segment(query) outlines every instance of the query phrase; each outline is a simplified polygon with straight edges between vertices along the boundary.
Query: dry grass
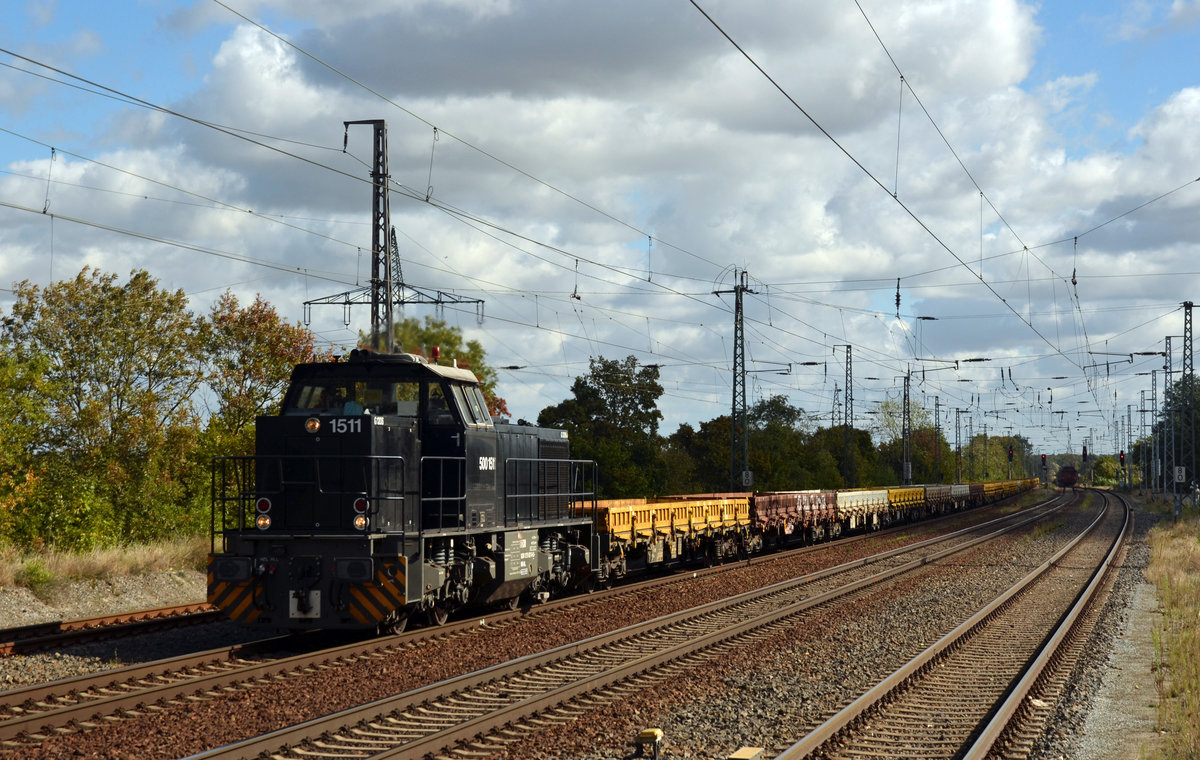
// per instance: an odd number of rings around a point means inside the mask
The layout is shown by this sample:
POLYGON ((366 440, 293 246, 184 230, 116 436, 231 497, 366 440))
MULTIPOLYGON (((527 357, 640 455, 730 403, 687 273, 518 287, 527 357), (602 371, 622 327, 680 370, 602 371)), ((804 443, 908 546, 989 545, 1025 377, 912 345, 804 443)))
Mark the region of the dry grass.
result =
POLYGON ((1160 730, 1165 732, 1162 748, 1154 757, 1167 759, 1200 757, 1200 611, 1200 519, 1194 514, 1187 514, 1179 521, 1165 521, 1149 533, 1151 557, 1147 575, 1155 585, 1164 611, 1160 630, 1154 631, 1155 659, 1159 667, 1155 677, 1160 693, 1158 718, 1160 730))
POLYGON ((37 592, 48 586, 68 581, 109 578, 124 575, 134 575, 164 570, 204 570, 209 544, 207 536, 148 545, 140 545, 96 550, 80 554, 45 551, 34 553, 23 552, 10 548, 0 548, 0 586, 26 586, 37 592))

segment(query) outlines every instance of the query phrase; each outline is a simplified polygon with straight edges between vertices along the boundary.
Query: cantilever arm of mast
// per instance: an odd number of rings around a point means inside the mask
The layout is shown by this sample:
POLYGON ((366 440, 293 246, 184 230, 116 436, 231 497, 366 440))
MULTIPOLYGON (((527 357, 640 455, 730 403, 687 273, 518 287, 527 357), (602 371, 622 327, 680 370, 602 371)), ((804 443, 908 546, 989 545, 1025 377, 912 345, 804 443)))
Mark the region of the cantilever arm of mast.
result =
MULTIPOLYGON (((484 300, 475 298, 469 298, 442 291, 427 291, 401 283, 391 291, 396 295, 392 305, 401 306, 409 304, 426 304, 442 307, 448 304, 474 304, 477 320, 483 321, 484 300)), ((372 303, 373 292, 371 287, 363 287, 358 289, 304 301, 303 322, 308 325, 311 321, 311 306, 316 305, 342 305, 344 309, 344 323, 350 325, 349 306, 372 303)))

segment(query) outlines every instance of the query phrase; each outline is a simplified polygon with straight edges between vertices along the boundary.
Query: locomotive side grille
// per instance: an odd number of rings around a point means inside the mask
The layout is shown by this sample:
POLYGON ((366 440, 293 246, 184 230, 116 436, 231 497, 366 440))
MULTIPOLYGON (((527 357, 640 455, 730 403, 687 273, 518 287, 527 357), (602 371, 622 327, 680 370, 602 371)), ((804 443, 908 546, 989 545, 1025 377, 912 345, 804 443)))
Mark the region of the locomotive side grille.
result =
POLYGON ((540 493, 545 496, 541 501, 541 519, 562 519, 568 517, 571 491, 569 459, 569 446, 567 441, 542 438, 539 442, 539 459, 544 460, 539 467, 540 493))

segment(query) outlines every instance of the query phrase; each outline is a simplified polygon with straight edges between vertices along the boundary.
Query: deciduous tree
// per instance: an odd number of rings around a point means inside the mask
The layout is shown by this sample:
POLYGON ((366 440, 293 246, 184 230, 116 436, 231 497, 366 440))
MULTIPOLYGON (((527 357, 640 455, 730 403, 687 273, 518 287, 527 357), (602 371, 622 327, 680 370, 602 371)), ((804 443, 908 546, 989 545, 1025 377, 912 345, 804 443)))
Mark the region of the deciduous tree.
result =
POLYGON ((663 390, 658 381, 658 366, 640 366, 635 356, 623 360, 591 359, 589 375, 576 378, 572 386, 574 397, 541 411, 538 418, 539 425, 566 428, 571 436, 573 457, 596 460, 599 470, 599 495, 603 498, 652 495, 659 492, 665 479, 657 430, 662 416, 656 407, 663 390))
POLYGON ((43 449, 39 432, 47 425, 49 412, 42 400, 46 396, 45 359, 40 356, 17 357, 7 339, 0 342, 0 442, 0 524, 0 544, 28 545, 33 537, 22 519, 24 511, 45 475, 38 466, 37 453, 43 449))
POLYGON ((243 308, 234 294, 227 292, 212 306, 205 327, 205 380, 214 400, 215 408, 210 409, 209 429, 219 432, 225 443, 238 449, 227 453, 251 454, 252 438, 247 436, 257 416, 277 413, 295 364, 332 359, 331 351, 318 351, 311 331, 301 325, 286 322, 272 305, 259 297, 243 308))
POLYGON ((202 381, 198 351, 200 337, 199 320, 188 311, 185 292, 164 290, 144 271, 134 271, 126 283, 118 283, 116 276, 86 268, 73 280, 57 282, 43 289, 26 281, 17 284, 11 315, 3 321, 0 334, 19 361, 39 356, 44 370, 36 469, 43 473, 38 496, 43 515, 55 515, 55 504, 63 506, 57 526, 90 514, 79 539, 84 545, 108 530, 126 540, 156 537, 187 520, 177 511, 183 502, 177 469, 194 444, 196 421, 190 400, 202 381))

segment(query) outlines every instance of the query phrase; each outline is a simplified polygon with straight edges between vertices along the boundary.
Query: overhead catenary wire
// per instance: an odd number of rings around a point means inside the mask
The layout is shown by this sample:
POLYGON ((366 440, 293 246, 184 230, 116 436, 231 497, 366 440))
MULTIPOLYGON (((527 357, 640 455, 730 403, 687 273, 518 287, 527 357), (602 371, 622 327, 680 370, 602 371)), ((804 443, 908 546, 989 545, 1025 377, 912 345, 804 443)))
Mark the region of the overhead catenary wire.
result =
MULTIPOLYGON (((314 62, 422 123, 485 157, 558 194, 642 236, 649 236, 650 233, 532 174, 461 137, 442 128, 315 55, 257 21, 235 9, 222 0, 211 0, 216 4, 314 62)), ((719 267, 718 263, 684 248, 659 238, 659 243, 711 265, 719 267)))
MULTIPOLYGON (((890 193, 885 185, 855 156, 844 146, 802 106, 746 51, 698 4, 697 0, 689 1, 712 25, 791 104, 865 175, 882 190, 887 193, 900 208, 943 249, 970 272, 970 267, 955 251, 932 230, 924 220, 903 201, 890 193)), ((1044 342, 1058 352, 1058 347, 1035 327, 1021 316, 1019 312, 1004 300, 989 282, 979 275, 977 280, 996 298, 1002 302, 1044 342)), ((1081 366, 1071 357, 1061 352, 1062 357, 1082 370, 1081 366)))
MULTIPOLYGON (((781 298, 785 296, 777 289, 776 296, 781 298)), ((596 304, 592 303, 589 303, 588 307, 592 309, 596 308, 596 304)), ((566 250, 565 255, 575 256, 574 254, 566 250)), ((626 271, 621 274, 628 275, 630 272, 626 271)), ((647 280, 650 279, 647 271, 647 280)), ((647 261, 650 259, 647 255, 647 261)), ((833 308, 841 308, 839 307, 830 307, 833 308)), ((430 195, 432 193, 426 193, 430 195)), ((578 260, 577 256, 575 260, 578 260)), ((666 295, 672 295, 671 293, 666 295)), ((770 320, 767 321, 770 322, 770 320)))
MULTIPOLYGON (((743 48, 695 1, 691 0, 692 4, 737 51, 816 128, 877 186, 887 192, 883 183, 836 139, 805 109, 743 48)), ((986 195, 913 89, 860 5, 856 0, 856 4, 900 77, 902 89, 908 89, 964 172, 979 191, 981 202, 981 235, 982 231, 982 205, 984 200, 1021 245, 1020 251, 1027 257, 1033 255, 1051 274, 1057 274, 1046 262, 1031 253, 1030 249, 986 195)), ((1061 336, 1055 341, 1050 340, 1032 321, 1024 316, 984 278, 982 267, 983 253, 981 236, 980 269, 975 275, 978 281, 1034 334, 1061 357, 1077 367, 1088 381, 1088 386, 1096 403, 1100 406, 1100 399, 1096 394, 1098 387, 1092 383, 1085 366, 1061 347, 1061 336)), ((892 190, 891 197, 937 244, 949 253, 964 268, 971 272, 965 261, 898 197, 898 190, 892 190)), ((1089 342, 1081 304, 1076 290, 1072 299, 1085 348, 1089 342)), ((1160 199, 1187 186, 1190 182, 1158 197, 1160 199)), ((1127 213, 1144 207, 1156 199, 1151 199, 1127 213)), ((1027 289, 1031 287, 1030 275, 1026 274, 1027 289)), ((899 166, 899 146, 895 165, 899 166)), ((898 126, 897 147, 901 141, 898 126)), ((898 171, 895 188, 899 185, 898 171)), ((1125 215, 1119 215, 1108 223, 1125 215)), ((1076 282, 1074 272, 1071 281, 1076 282)))
MULTIPOLYGON (((275 151, 284 155, 342 175, 358 182, 369 183, 369 181, 359 176, 303 156, 268 145, 260 141, 248 138, 241 134, 244 130, 239 130, 222 126, 210 121, 189 115, 122 92, 116 89, 73 74, 0 47, 0 52, 6 53, 32 64, 45 67, 63 76, 85 83, 107 97, 113 97, 129 103, 180 118, 198 125, 210 128, 236 138, 244 140, 260 147, 275 151)), ((425 202, 449 215, 479 226, 487 227, 518 238, 568 257, 573 255, 569 251, 544 243, 526 235, 522 235, 501 225, 441 203, 432 198, 426 199, 420 193, 393 182, 393 191, 411 199, 425 202)), ((130 172, 125 172, 144 180, 233 208, 237 208, 232 205, 188 191, 173 185, 130 172)), ((602 262, 593 261, 589 259, 588 263, 630 276, 636 269, 631 266, 628 271, 602 262)), ((4 131, 40 144, 45 144, 8 130, 4 131)), ((118 171, 126 171, 97 161, 97 164, 118 171)), ((345 245, 353 247, 357 250, 360 246, 340 240, 345 245)), ((666 288, 661 279, 655 286, 659 288, 666 288)), ((249 209, 238 209, 250 213, 255 213, 249 209)), ((76 156, 84 160, 92 160, 82 156, 76 156)), ((292 46, 303 53, 302 49, 292 46)), ((267 33, 272 33, 264 28, 267 33)))

